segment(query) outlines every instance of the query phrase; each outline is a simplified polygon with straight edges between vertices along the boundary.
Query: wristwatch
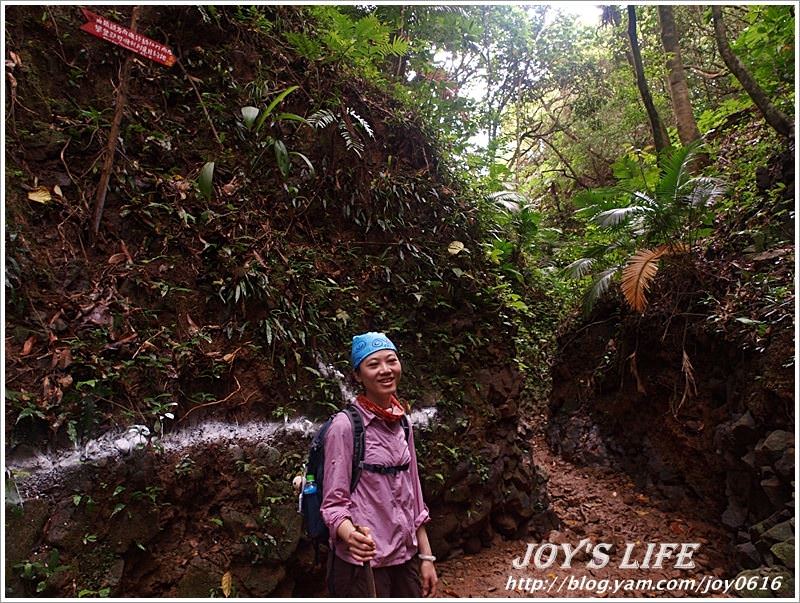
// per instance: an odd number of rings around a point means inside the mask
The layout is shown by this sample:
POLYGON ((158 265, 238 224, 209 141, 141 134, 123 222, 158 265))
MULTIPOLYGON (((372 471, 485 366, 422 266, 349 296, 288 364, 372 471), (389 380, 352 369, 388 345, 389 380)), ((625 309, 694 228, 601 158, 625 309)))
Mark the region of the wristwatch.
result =
POLYGON ((433 555, 427 555, 420 553, 419 552, 417 556, 421 559, 421 560, 435 562, 437 558, 433 555))

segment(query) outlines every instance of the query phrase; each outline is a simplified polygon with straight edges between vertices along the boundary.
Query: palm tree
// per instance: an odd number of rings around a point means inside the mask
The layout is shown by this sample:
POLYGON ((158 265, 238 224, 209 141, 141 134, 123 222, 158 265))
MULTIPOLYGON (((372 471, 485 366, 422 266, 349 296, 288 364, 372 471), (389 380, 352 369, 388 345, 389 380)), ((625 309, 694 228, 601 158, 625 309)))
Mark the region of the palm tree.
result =
POLYGON ((654 186, 648 186, 646 178, 642 177, 634 182, 639 188, 630 188, 631 181, 621 181, 617 186, 607 189, 596 189, 577 195, 574 202, 583 206, 578 212, 609 234, 606 241, 588 248, 584 256, 566 267, 565 271, 573 277, 580 278, 588 275, 597 268, 603 269, 594 273, 592 282, 584 297, 584 311, 588 312, 596 300, 607 291, 616 277, 622 272, 622 291, 628 304, 635 310, 643 312, 647 304, 646 293, 656 274, 661 258, 687 252, 693 248, 700 228, 705 224, 709 216, 708 205, 724 191, 719 180, 702 176, 692 177, 690 168, 698 152, 699 145, 693 144, 673 149, 660 157, 658 179, 654 186))

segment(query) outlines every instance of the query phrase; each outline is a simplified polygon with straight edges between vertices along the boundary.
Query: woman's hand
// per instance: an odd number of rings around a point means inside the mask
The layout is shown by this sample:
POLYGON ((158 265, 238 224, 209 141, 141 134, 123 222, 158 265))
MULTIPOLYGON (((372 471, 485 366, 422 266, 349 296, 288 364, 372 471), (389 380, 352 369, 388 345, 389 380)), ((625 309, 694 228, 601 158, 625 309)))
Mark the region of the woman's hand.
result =
POLYGON ((435 597, 438 579, 433 561, 422 560, 420 569, 422 588, 422 597, 435 597))
POLYGON ((342 524, 350 524, 343 529, 348 531, 344 540, 349 552, 355 560, 362 563, 370 560, 375 557, 376 549, 375 543, 371 535, 371 528, 364 526, 355 526, 347 520, 342 524))

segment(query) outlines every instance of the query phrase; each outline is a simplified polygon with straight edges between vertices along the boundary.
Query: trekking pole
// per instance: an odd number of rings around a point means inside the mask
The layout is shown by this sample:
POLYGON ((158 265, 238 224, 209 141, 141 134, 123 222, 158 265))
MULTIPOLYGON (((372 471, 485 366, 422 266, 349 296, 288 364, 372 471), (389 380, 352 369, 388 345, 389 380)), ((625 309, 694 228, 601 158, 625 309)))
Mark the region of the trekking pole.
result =
MULTIPOLYGON (((373 569, 369 560, 365 560, 363 564, 366 574, 367 585, 370 598, 377 598, 377 595, 373 569)), ((360 526, 355 526, 355 529, 360 533, 364 534, 364 532, 360 526)))

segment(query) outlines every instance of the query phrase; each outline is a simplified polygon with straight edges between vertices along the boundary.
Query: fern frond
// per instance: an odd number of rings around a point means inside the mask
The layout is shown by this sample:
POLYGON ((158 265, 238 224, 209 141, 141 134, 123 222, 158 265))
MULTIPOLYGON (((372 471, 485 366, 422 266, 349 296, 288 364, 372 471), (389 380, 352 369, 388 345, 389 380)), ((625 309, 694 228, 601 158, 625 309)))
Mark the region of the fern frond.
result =
POLYGON ((631 257, 623 270, 621 289, 626 300, 633 309, 639 312, 644 312, 647 304, 646 293, 658 269, 658 261, 664 255, 672 252, 672 248, 668 245, 662 245, 656 248, 640 250, 631 257))
POLYGON ((355 118, 361 126, 366 132, 370 138, 374 139, 374 133, 368 122, 354 111, 351 107, 347 109, 348 114, 355 118))
POLYGON ((352 134, 344 122, 339 122, 339 131, 346 144, 346 149, 353 151, 361 159, 364 148, 362 141, 352 134))
POLYGON ((334 113, 327 109, 320 109, 307 118, 307 122, 313 127, 317 129, 322 129, 336 122, 337 119, 334 113))
POLYGON ((595 279, 592 284, 585 293, 583 299, 583 309, 584 315, 588 315, 597 299, 607 292, 612 281, 619 269, 619 266, 615 266, 600 273, 595 279))

